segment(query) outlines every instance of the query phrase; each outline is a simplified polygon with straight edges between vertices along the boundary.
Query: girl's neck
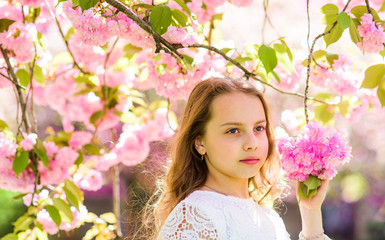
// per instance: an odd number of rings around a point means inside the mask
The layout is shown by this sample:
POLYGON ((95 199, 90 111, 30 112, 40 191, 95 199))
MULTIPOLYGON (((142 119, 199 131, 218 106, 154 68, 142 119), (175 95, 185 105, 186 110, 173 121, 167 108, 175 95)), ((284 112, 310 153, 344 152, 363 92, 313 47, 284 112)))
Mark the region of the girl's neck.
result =
POLYGON ((237 197, 240 198, 246 199, 250 198, 249 192, 248 189, 248 179, 242 179, 238 181, 229 181, 223 182, 215 181, 215 179, 209 178, 208 178, 206 182, 202 187, 201 190, 204 190, 216 192, 224 195, 237 197))

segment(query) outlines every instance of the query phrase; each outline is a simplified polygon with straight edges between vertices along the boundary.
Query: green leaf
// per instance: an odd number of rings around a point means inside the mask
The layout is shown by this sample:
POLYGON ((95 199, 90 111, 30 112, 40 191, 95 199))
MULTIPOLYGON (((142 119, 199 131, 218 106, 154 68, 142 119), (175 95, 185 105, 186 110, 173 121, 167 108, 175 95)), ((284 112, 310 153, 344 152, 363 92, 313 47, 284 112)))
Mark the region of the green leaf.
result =
POLYGON ((79 204, 82 204, 83 202, 83 194, 79 188, 70 180, 67 179, 63 188, 66 194, 66 198, 68 202, 74 206, 79 210, 79 204))
POLYGON ((292 60, 293 62, 293 56, 290 49, 284 40, 280 40, 283 46, 285 46, 286 50, 286 52, 291 62, 292 60))
POLYGON ((21 85, 25 87, 27 87, 29 85, 30 81, 30 76, 27 70, 20 68, 16 73, 16 75, 19 80, 21 85))
POLYGON ((37 155, 38 155, 40 159, 47 168, 48 168, 49 162, 48 156, 47 156, 46 152, 40 149, 36 148, 34 150, 37 155))
POLYGON ((360 23, 359 20, 355 19, 350 19, 353 21, 350 21, 349 32, 351 39, 355 44, 362 41, 362 37, 359 34, 357 28, 360 23))
POLYGON ((103 117, 103 113, 102 111, 98 111, 94 113, 93 113, 90 118, 90 123, 94 124, 95 126, 95 124, 99 119, 103 117))
POLYGON ((385 79, 381 79, 381 84, 379 84, 377 91, 377 95, 381 103, 382 107, 384 107, 385 105, 385 79))
POLYGON ((34 219, 31 217, 27 215, 24 215, 20 217, 12 224, 15 226, 14 231, 15 232, 26 230, 31 228, 29 226, 33 223, 34 219))
POLYGON ((335 14, 331 15, 325 15, 322 20, 321 22, 324 24, 329 25, 331 25, 335 23, 338 19, 338 14, 335 14))
POLYGON ((300 182, 298 188, 298 204, 299 204, 301 200, 305 198, 307 191, 307 186, 302 182, 300 182))
POLYGON ((230 51, 235 49, 232 48, 221 48, 223 49, 219 49, 224 53, 226 54, 230 51))
POLYGON ((182 27, 186 27, 188 24, 189 19, 188 18, 183 12, 177 9, 171 9, 172 21, 173 19, 175 23, 177 23, 176 27, 177 26, 182 27))
POLYGON ((71 35, 77 32, 76 31, 72 26, 67 32, 64 38, 64 40, 68 41, 69 40, 71 35))
POLYGON ((321 184, 321 180, 318 177, 311 175, 304 181, 304 184, 307 186, 308 190, 309 193, 309 190, 313 190, 318 188, 321 184))
POLYGON ((74 8, 75 8, 79 6, 79 0, 72 0, 72 4, 74 8))
POLYGON ((44 52, 45 51, 47 50, 48 42, 46 37, 42 33, 38 31, 37 34, 37 38, 38 42, 44 52))
POLYGON ((1 19, 0 20, 0 33, 5 32, 3 31, 7 31, 9 30, 9 26, 13 24, 16 21, 8 19, 4 18, 3 18, 1 19))
POLYGON ((279 84, 281 81, 279 77, 274 70, 273 72, 272 70, 272 73, 274 77, 277 81, 279 84))
POLYGON ((79 210, 79 202, 75 194, 73 193, 68 189, 64 187, 63 189, 66 195, 66 197, 67 201, 77 209, 79 210))
POLYGON ((22 152, 18 152, 15 159, 13 163, 13 169, 15 173, 19 176, 19 174, 23 172, 27 167, 29 162, 29 153, 26 151, 20 151, 22 152))
POLYGON ((84 159, 84 155, 82 151, 80 149, 78 152, 79 155, 75 162, 75 166, 76 165, 79 167, 80 164, 83 163, 84 159))
POLYGON ((345 12, 341 12, 338 16, 338 24, 342 29, 343 30, 344 30, 350 26, 350 19, 349 15, 345 12))
POLYGON ((150 4, 140 3, 138 4, 133 5, 133 8, 139 7, 151 10, 151 8, 152 10, 154 6, 150 4))
POLYGON ((42 68, 36 64, 34 68, 33 79, 35 79, 35 81, 37 81, 40 85, 44 86, 45 79, 42 68))
POLYGON ((374 88, 378 86, 380 82, 380 80, 384 79, 385 75, 385 64, 375 64, 377 65, 373 65, 367 68, 365 72, 365 77, 363 82, 360 88, 370 88, 370 89, 374 88))
MULTIPOLYGON (((324 37, 324 40, 327 46, 331 45, 331 44, 336 42, 341 38, 343 31, 341 27, 340 27, 338 23, 336 25, 328 35, 327 33, 324 37)), ((332 26, 333 25, 327 25, 325 31, 325 32, 330 30, 332 26)))
POLYGON ((6 130, 10 129, 9 128, 5 121, 1 120, 0 121, 0 131, 6 130))
POLYGON ((185 54, 181 54, 183 57, 183 61, 184 59, 185 63, 191 66, 193 65, 194 58, 190 57, 190 56, 185 54))
POLYGON ((273 47, 275 49, 278 61, 282 67, 291 72, 293 68, 291 58, 290 60, 290 56, 287 51, 288 49, 285 45, 281 44, 274 44, 273 47))
POLYGON ((36 236, 37 234, 37 239, 40 240, 49 240, 47 232, 43 230, 38 227, 36 227, 35 230, 36 236))
POLYGON ((328 100, 333 100, 334 96, 328 93, 320 93, 316 95, 313 97, 316 99, 327 101, 328 100))
POLYGON ((1 240, 18 240, 18 236, 17 235, 13 233, 10 233, 1 238, 1 240))
POLYGON ((277 58, 276 53, 274 49, 268 46, 264 45, 263 45, 259 48, 258 52, 258 56, 262 63, 264 67, 267 74, 274 70, 277 64, 277 58))
MULTIPOLYGON (((315 64, 313 59, 314 57, 315 61, 326 60, 326 56, 327 52, 323 50, 318 50, 314 52, 313 53, 313 58, 311 59, 311 63, 314 64, 315 64)), ((307 57, 301 64, 306 67, 307 67, 308 61, 307 57)))
POLYGON ((79 5, 82 11, 83 13, 83 11, 91 8, 95 6, 99 1, 100 0, 79 0, 79 5))
POLYGON ((385 2, 384 0, 379 10, 377 11, 381 12, 384 12, 385 10, 385 2))
MULTIPOLYGON (((68 1, 66 0, 58 0, 57 5, 56 3, 55 8, 59 5, 59 3, 68 1)), ((74 5, 74 7, 75 7, 75 6, 74 5)))
MULTIPOLYGON (((361 5, 359 6, 354 7, 351 9, 351 13, 358 19, 362 19, 360 18, 366 13, 368 13, 368 10, 366 5, 361 5)), ((371 7, 371 11, 375 21, 381 20, 380 19, 376 11, 372 8, 371 7)))
POLYGON ((161 35, 167 32, 167 28, 170 26, 171 22, 171 11, 169 7, 164 5, 156 5, 151 12, 150 17, 150 24, 154 31, 161 35))
POLYGON ((337 6, 333 4, 327 4, 323 6, 320 10, 320 11, 326 15, 329 15, 338 14, 339 10, 337 6))
POLYGON ((334 113, 327 108, 330 106, 326 105, 319 105, 321 106, 317 106, 314 111, 315 113, 315 120, 316 120, 322 123, 326 124, 330 122, 334 117, 334 113))
POLYGON ((130 111, 126 112, 125 111, 122 115, 121 113, 120 120, 121 122, 129 124, 133 124, 132 125, 137 123, 138 121, 138 119, 134 113, 130 111))
POLYGON ((233 60, 237 61, 237 62, 242 64, 243 63, 250 61, 254 60, 253 59, 249 57, 243 57, 241 56, 236 58, 233 60))
POLYGON ((335 60, 336 60, 340 57, 339 56, 338 54, 333 54, 327 53, 326 56, 326 58, 330 66, 332 66, 335 60))
POLYGON ((88 154, 92 155, 96 155, 100 156, 101 155, 100 150, 101 149, 97 146, 92 144, 88 144, 84 145, 84 148, 88 154))
POLYGON ((53 201, 54 206, 58 209, 62 217, 63 221, 64 221, 71 224, 73 220, 73 214, 71 210, 69 205, 63 200, 59 198, 54 198, 53 201))
POLYGON ((153 112, 160 108, 168 108, 168 102, 165 100, 160 100, 152 102, 149 106, 149 110, 152 112, 153 112))
POLYGON ((189 8, 187 6, 183 1, 184 0, 175 0, 175 3, 176 1, 178 5, 190 16, 191 16, 191 12, 189 8))
POLYGON ((130 59, 137 53, 142 51, 142 48, 137 47, 129 43, 130 44, 126 44, 123 49, 126 57, 129 59, 130 59))
POLYGON ((311 198, 315 196, 317 194, 318 190, 316 189, 312 189, 314 190, 309 190, 308 195, 307 193, 307 197, 309 198, 310 201, 311 199, 311 198))
POLYGON ((57 226, 59 229, 61 221, 61 217, 59 212, 57 208, 55 206, 51 205, 47 205, 46 208, 46 209, 48 212, 50 216, 57 226))

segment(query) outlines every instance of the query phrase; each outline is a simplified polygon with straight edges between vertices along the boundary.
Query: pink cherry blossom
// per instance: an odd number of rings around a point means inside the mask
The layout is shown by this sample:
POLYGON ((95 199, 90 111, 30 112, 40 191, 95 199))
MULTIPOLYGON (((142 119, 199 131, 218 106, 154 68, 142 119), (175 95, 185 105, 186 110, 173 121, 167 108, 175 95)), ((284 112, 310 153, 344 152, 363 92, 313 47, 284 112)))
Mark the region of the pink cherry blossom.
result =
MULTIPOLYGON (((170 124, 172 124, 173 123, 168 123, 167 114, 168 111, 167 108, 161 108, 156 110, 155 115, 153 121, 152 119, 147 122, 144 127, 144 131, 143 131, 146 136, 145 138, 149 140, 150 141, 157 141, 162 140, 173 135, 174 131, 170 128, 170 124)), ((176 128, 176 126, 173 127, 176 128)))
POLYGON ((278 140, 278 149, 281 154, 281 160, 283 169, 291 180, 296 179, 303 183, 311 174, 321 179, 331 179, 335 176, 337 172, 336 168, 339 164, 343 164, 350 161, 351 153, 351 147, 347 145, 335 131, 331 129, 322 127, 318 122, 310 122, 304 129, 304 134, 293 138, 282 138, 278 140))
POLYGON ((373 18, 371 14, 364 14, 361 18, 361 24, 357 28, 359 35, 363 38, 362 42, 358 42, 357 45, 363 52, 372 53, 377 53, 384 49, 383 43, 384 45, 385 41, 385 34, 382 26, 376 26, 373 20, 373 18))
POLYGON ((64 147, 59 149, 55 157, 50 159, 49 160, 49 164, 47 169, 41 162, 38 167, 40 173, 41 179, 41 184, 43 185, 58 184, 71 176, 68 171, 68 168, 74 164, 79 155, 79 153, 69 147, 64 147))
POLYGON ((68 143, 73 149, 78 150, 84 145, 90 143, 92 138, 93 134, 89 132, 77 131, 79 132, 73 132, 71 136, 71 138, 68 143))
MULTIPOLYGON (((216 15, 215 14, 215 10, 217 2, 215 0, 216 4, 210 4, 206 5, 206 9, 203 8, 203 1, 201 0, 193 0, 195 1, 188 2, 187 5, 191 12, 195 14, 197 19, 198 23, 202 24, 210 20, 212 16, 216 15)), ((210 1, 211 0, 206 0, 205 3, 210 1)), ((223 1, 219 0, 222 2, 225 2, 223 1)))
MULTIPOLYGON (((62 221, 60 225, 60 230, 69 231, 74 229, 84 222, 87 216, 88 211, 85 206, 81 205, 80 207, 79 205, 80 213, 75 207, 71 207, 71 211, 73 215, 73 220, 71 224, 66 222, 62 221)), ((43 229, 48 233, 52 235, 56 234, 59 230, 46 209, 43 209, 38 212, 37 217, 37 221, 42 224, 43 229)))
POLYGON ((177 28, 174 26, 169 26, 166 33, 165 32, 164 38, 171 43, 177 44, 181 44, 184 46, 192 45, 192 44, 196 43, 197 35, 195 32, 191 32, 192 31, 191 29, 190 33, 188 32, 187 28, 177 28))
POLYGON ((106 153, 101 156, 94 156, 96 155, 90 156, 88 157, 87 161, 93 161, 96 163, 95 168, 96 170, 101 171, 106 171, 111 167, 120 163, 120 161, 117 154, 114 152, 110 152, 112 153, 106 153))
POLYGON ((149 140, 145 136, 145 131, 143 130, 143 126, 135 125, 126 125, 123 131, 120 136, 119 140, 115 148, 112 152, 116 154, 122 163, 127 166, 133 166, 138 164, 144 161, 148 155, 150 151, 149 140))
POLYGON ((275 70, 280 79, 281 83, 278 83, 276 79, 273 80, 273 84, 277 87, 283 90, 288 91, 295 91, 299 88, 299 84, 302 76, 301 73, 304 68, 302 64, 299 63, 295 65, 295 67, 292 72, 289 72, 282 67, 279 63, 275 69, 275 70))
POLYGON ((24 138, 20 143, 21 147, 25 150, 28 151, 32 150, 37 141, 35 140, 38 138, 37 134, 33 133, 28 135, 24 134, 24 138))
POLYGON ((240 7, 244 7, 248 6, 252 4, 253 0, 231 0, 231 3, 235 5, 240 7))
POLYGON ((75 173, 73 177, 74 181, 75 184, 80 188, 84 190, 92 191, 96 191, 102 188, 103 184, 103 177, 101 173, 101 172, 92 169, 87 171, 86 170, 85 174, 79 173, 75 173))
POLYGON ((43 0, 17 0, 23 5, 25 5, 32 8, 36 8, 40 6, 43 2, 43 0))
POLYGON ((31 61, 35 53, 34 49, 35 49, 33 42, 33 37, 36 30, 34 24, 24 24, 20 22, 15 22, 9 26, 9 30, 4 32, 0 33, 0 45, 5 48, 11 51, 10 56, 16 60, 21 63, 25 63, 31 61))
POLYGON ((10 157, 15 155, 16 153, 17 145, 11 137, 7 137, 4 132, 0 132, 0 157, 10 157))

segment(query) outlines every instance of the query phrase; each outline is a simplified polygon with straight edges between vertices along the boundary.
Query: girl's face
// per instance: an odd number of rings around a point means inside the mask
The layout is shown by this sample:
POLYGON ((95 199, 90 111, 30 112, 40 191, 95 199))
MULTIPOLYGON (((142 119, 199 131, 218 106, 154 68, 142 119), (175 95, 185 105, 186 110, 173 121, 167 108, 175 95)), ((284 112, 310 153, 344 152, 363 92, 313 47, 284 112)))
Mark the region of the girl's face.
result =
POLYGON ((266 132, 266 120, 263 106, 259 98, 250 94, 238 93, 221 94, 215 98, 211 105, 211 117, 206 126, 206 133, 196 141, 197 149, 199 153, 206 153, 206 161, 209 172, 208 179, 213 178, 218 181, 225 181, 242 180, 255 176, 267 158, 268 150, 268 140, 266 132))

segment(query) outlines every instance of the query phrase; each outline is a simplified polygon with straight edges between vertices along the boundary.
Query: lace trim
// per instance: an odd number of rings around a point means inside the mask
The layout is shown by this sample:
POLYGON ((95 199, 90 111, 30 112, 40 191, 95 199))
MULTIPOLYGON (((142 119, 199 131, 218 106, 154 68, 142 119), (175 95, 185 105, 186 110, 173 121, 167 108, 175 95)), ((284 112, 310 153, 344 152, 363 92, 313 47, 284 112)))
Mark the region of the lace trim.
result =
POLYGON ((175 208, 167 219, 166 222, 162 228, 158 240, 174 240, 178 239, 189 240, 218 240, 218 234, 214 225, 207 215, 203 212, 194 206, 188 205, 183 202, 175 208))

